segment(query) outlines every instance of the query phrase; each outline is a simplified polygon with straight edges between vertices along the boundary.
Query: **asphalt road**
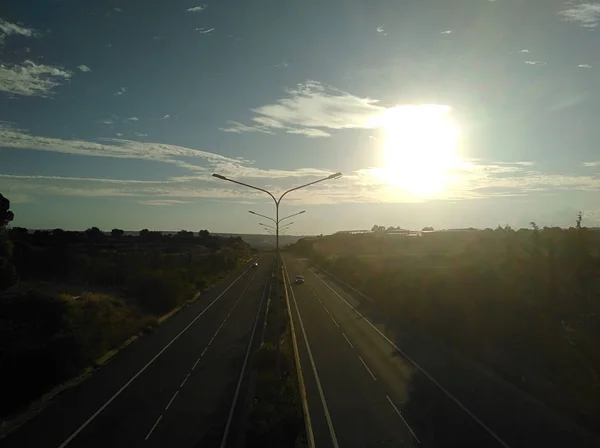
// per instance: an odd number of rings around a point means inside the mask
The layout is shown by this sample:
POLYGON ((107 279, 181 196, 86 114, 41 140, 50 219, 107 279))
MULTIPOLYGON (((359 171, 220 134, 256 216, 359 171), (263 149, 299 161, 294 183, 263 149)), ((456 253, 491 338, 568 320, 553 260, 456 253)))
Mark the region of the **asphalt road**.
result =
MULTIPOLYGON (((82 383, 60 395, 41 413, 0 442, 2 448, 23 447, 159 447, 169 446, 186 448, 220 446, 249 348, 250 338, 254 334, 252 348, 258 345, 272 269, 273 256, 262 256, 257 269, 247 265, 235 271, 189 306, 167 320, 152 334, 141 338, 120 352, 107 364, 82 383)), ((238 403, 245 397, 242 389, 238 403)))
POLYGON ((572 447, 600 446, 598 441, 526 394, 481 368, 405 331, 393 328, 368 300, 306 262, 285 254, 284 261, 291 284, 290 302, 315 441, 316 447, 373 447, 377 446, 436 447, 572 447), (305 284, 292 284, 297 274, 305 276, 305 284))

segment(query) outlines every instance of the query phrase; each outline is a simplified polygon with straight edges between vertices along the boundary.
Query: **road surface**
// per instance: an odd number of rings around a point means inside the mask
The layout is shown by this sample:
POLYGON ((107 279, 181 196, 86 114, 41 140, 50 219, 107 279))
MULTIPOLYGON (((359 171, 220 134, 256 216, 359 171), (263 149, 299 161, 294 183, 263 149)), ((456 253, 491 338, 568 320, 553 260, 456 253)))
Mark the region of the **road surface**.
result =
POLYGON ((287 254, 283 257, 288 277, 291 281, 289 298, 305 384, 316 447, 491 447, 497 448, 554 447, 598 447, 598 442, 518 389, 476 366, 411 335, 390 327, 369 301, 309 263, 287 254), (292 284, 296 275, 304 275, 305 284, 292 284))
MULTIPOLYGON (((66 391, 41 413, 0 442, 2 448, 45 447, 55 448, 128 447, 220 447, 252 335, 252 349, 256 348, 260 335, 273 264, 273 256, 262 256, 258 268, 251 268, 249 264, 235 271, 189 306, 165 321, 153 334, 143 337, 120 352, 107 364, 78 386, 66 391)), ((242 389, 237 403, 245 398, 242 389)), ((229 443, 236 435, 230 434, 229 443)), ((234 417, 240 413, 236 407, 234 417)), ((235 418, 231 427, 235 429, 235 418)))

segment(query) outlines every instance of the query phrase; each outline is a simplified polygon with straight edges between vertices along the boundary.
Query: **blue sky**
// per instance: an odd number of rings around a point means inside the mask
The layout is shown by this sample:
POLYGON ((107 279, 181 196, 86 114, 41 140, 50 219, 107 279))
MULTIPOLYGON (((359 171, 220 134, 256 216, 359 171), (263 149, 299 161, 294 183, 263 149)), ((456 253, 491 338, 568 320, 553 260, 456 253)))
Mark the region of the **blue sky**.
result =
POLYGON ((534 219, 539 225, 573 225, 576 211, 583 210, 586 225, 600 225, 600 74, 600 5, 599 1, 513 0, 343 0, 291 2, 272 0, 250 2, 128 1, 79 2, 74 0, 30 1, 8 0, 0 11, 0 192, 11 200, 16 225, 35 228, 83 229, 94 225, 106 229, 208 229, 215 232, 261 232, 261 228, 248 209, 271 216, 275 209, 267 196, 211 177, 213 172, 278 192, 341 171, 345 176, 291 193, 282 203, 282 215, 304 210, 289 233, 308 234, 367 228, 375 224, 414 228, 525 226, 534 219))

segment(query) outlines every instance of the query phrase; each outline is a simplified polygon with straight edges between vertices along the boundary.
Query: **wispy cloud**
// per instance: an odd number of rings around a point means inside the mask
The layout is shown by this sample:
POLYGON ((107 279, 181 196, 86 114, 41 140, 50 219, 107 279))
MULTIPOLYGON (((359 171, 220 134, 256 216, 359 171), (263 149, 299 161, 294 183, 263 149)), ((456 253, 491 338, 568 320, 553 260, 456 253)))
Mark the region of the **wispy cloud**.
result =
POLYGON ((198 5, 200 6, 191 7, 185 10, 188 12, 192 12, 196 13, 197 12, 201 12, 206 9, 206 5, 198 5))
POLYGON ((122 87, 114 94, 117 96, 123 95, 127 90, 127 87, 122 87))
POLYGON ((600 22, 600 3, 588 1, 586 2, 575 5, 571 4, 568 8, 561 11, 559 13, 565 20, 577 23, 581 26, 587 28, 596 28, 600 22))
POLYGON ((211 32, 215 30, 214 26, 213 28, 205 29, 207 28, 195 28, 195 30, 193 31, 203 34, 208 34, 213 33, 211 32))
POLYGON ((452 30, 444 30, 446 31, 442 31, 440 34, 444 35, 448 35, 452 33, 452 30))
POLYGON ((257 132, 269 134, 273 134, 273 132, 268 129, 264 126, 248 126, 243 124, 236 121, 231 121, 231 120, 227 122, 227 126, 218 129, 224 132, 236 133, 249 132, 257 132))
POLYGON ((302 128, 300 129, 291 129, 287 131, 286 132, 290 134, 297 134, 304 135, 310 138, 325 137, 329 137, 332 135, 328 133, 319 129, 309 128, 302 128))
POLYGON ((134 135, 140 137, 146 137, 149 135, 145 133, 134 132, 134 135))
POLYGON ((528 65, 546 65, 546 63, 542 61, 536 61, 528 60, 524 62, 528 65))
POLYGON ((589 69, 593 67, 592 66, 588 64, 582 64, 578 65, 578 69, 579 68, 589 69))
POLYGON ((91 70, 91 68, 85 65, 80 65, 76 67, 83 72, 90 72, 91 70))
POLYGON ((377 33, 384 35, 387 35, 387 31, 386 33, 385 30, 383 26, 378 26, 376 29, 377 33))
POLYGON ((145 200, 141 201, 138 201, 138 203, 143 205, 158 206, 169 206, 174 205, 191 203, 190 201, 174 200, 145 200))
POLYGON ((9 65, 0 64, 0 92, 4 92, 12 95, 31 96, 47 97, 51 96, 54 88, 70 80, 72 73, 61 67, 37 64, 27 59, 22 65, 15 64, 9 65))
POLYGON ((162 120, 167 120, 171 118, 171 115, 169 114, 165 114, 162 118, 162 120))
POLYGON ((523 49, 518 52, 522 53, 530 53, 530 50, 528 49, 523 49))
POLYGON ((139 118, 134 116, 132 117, 130 117, 125 120, 126 121, 131 122, 135 122, 139 121, 139 118))
POLYGON ((588 167, 600 167, 600 161, 591 161, 589 162, 585 162, 584 161, 583 166, 588 167))
POLYGON ((18 24, 12 23, 0 18, 0 44, 2 44, 6 36, 15 35, 19 35, 27 37, 34 37, 39 34, 33 29, 18 24))

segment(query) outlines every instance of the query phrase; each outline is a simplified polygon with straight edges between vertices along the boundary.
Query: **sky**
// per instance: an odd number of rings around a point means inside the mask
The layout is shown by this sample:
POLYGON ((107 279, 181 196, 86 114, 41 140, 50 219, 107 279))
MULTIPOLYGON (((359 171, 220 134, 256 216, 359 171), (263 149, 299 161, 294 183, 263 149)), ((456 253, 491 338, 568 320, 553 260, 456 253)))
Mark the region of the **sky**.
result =
POLYGON ((209 230, 215 232, 262 233, 261 220, 247 211, 275 217, 274 201, 264 193, 212 177, 215 173, 280 194, 289 189, 341 172, 343 176, 291 192, 281 201, 280 218, 304 210, 287 233, 303 235, 372 228, 374 224, 414 229, 430 226, 442 228, 545 225, 572 226, 577 212, 583 210, 585 226, 600 226, 600 0, 331 0, 184 1, 132 0, 85 2, 73 0, 5 0, 0 7, 0 193, 7 197, 15 214, 14 226, 81 230, 95 225, 103 229, 209 230))

